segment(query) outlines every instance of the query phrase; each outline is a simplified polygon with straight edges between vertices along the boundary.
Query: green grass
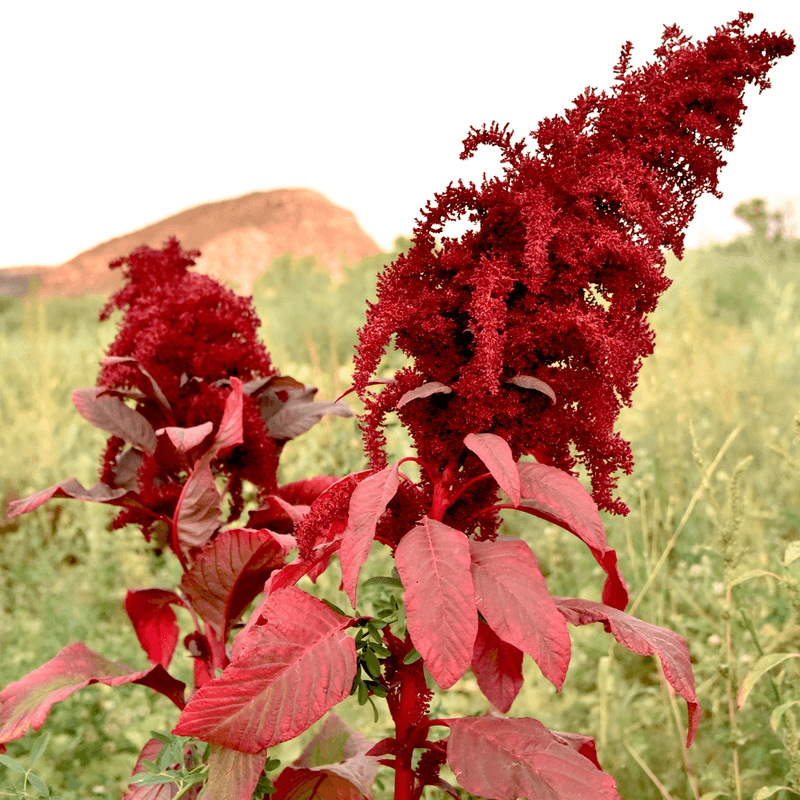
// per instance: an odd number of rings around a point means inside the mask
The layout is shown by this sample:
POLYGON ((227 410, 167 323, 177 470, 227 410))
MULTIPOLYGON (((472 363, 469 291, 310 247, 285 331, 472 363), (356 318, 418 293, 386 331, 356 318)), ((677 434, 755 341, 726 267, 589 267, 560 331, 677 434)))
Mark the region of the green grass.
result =
MULTIPOLYGON (((617 550, 639 617, 682 633, 688 640, 704 715, 695 744, 687 752, 682 745, 686 704, 673 699, 654 659, 634 656, 613 643, 598 624, 573 631, 573 658, 564 690, 558 694, 526 658, 527 683, 510 714, 534 716, 553 729, 596 735, 601 764, 616 777, 621 797, 631 799, 737 796, 735 758, 742 795, 750 798, 760 787, 786 785, 800 777, 787 754, 787 718, 772 732, 769 714, 783 702, 800 698, 797 659, 789 659, 759 681, 742 710, 729 714, 729 700, 760 653, 800 652, 798 563, 783 565, 785 547, 800 539, 800 451, 794 419, 800 407, 800 243, 745 237, 728 246, 689 252, 683 262, 669 261, 668 272, 675 281, 652 320, 657 333, 656 353, 645 362, 632 408, 624 412, 619 429, 632 443, 636 464, 633 475, 621 478, 620 493, 632 509, 628 517, 606 517, 608 540, 617 550), (726 581, 746 570, 771 571, 780 577, 756 576, 727 589, 726 581)), ((0 520, 0 686, 24 676, 70 642, 80 640, 107 657, 143 669, 147 663, 121 605, 127 587, 175 585, 175 565, 154 556, 134 530, 108 533, 109 509, 57 501, 18 521, 0 520)), ((86 484, 94 481, 104 436, 78 416, 69 399, 72 389, 93 385, 102 351, 114 336, 114 322, 94 322, 101 297, 83 301, 22 304, 12 300, 0 308, 0 498, 14 499, 74 475, 86 484)), ((377 258, 337 287, 309 264, 280 263, 256 285, 256 304, 264 320, 265 338, 280 371, 320 387, 320 397, 334 397, 350 385, 353 338, 381 261, 377 258)), ((170 702, 139 687, 89 687, 56 707, 45 725, 54 737, 37 769, 65 798, 118 797, 150 729, 169 730, 177 716, 170 702)), ((565 531, 511 512, 505 525, 533 546, 552 593, 599 599, 603 575, 585 548, 565 531)), ((356 421, 330 418, 286 447, 280 471, 283 482, 319 473, 344 474, 364 467, 356 421)), ((438 700, 440 715, 481 713, 488 708, 470 673, 438 700)), ((375 725, 370 707, 360 708, 350 700, 336 710, 355 727, 376 738, 386 734, 387 714, 375 725)), ((345 605, 335 575, 326 575, 314 589, 345 605)), ((402 430, 392 428, 389 445, 398 456, 406 445, 402 430)), ((9 755, 22 758, 34 736, 9 744, 9 755)), ((279 748, 284 764, 300 750, 295 741, 279 748)), ((190 661, 178 653, 174 662, 187 674, 190 661)), ((384 555, 368 569, 387 569, 384 555)))

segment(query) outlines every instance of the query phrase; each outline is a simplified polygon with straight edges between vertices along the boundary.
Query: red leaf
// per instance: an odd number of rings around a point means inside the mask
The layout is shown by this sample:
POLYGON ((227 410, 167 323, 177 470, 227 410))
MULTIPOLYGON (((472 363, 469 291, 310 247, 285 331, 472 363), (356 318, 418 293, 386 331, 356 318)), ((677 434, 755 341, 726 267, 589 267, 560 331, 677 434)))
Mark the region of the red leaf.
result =
POLYGON ((123 400, 114 394, 108 394, 108 388, 101 386, 88 389, 75 390, 72 394, 73 402, 80 414, 94 426, 113 434, 151 454, 155 451, 157 439, 153 427, 143 415, 127 406, 123 400))
MULTIPOLYGON (((178 788, 175 783, 146 785, 138 785, 131 783, 121 800, 171 800, 177 794, 178 788)), ((142 762, 146 761, 155 762, 163 746, 162 742, 152 737, 145 744, 136 762, 132 775, 134 777, 140 773, 149 772, 142 762)))
POLYGON ((627 587, 618 567, 616 552, 608 547, 602 522, 597 507, 589 494, 576 478, 557 468, 537 463, 522 462, 518 464, 521 481, 522 500, 519 509, 564 528, 578 537, 588 546, 596 560, 607 574, 602 596, 604 604, 623 610, 628 602, 627 587))
POLYGON ((254 614, 258 614, 256 624, 237 635, 234 661, 220 675, 198 690, 182 713, 174 733, 193 736, 244 752, 254 753, 299 735, 331 708, 349 695, 357 667, 355 641, 344 632, 352 620, 338 614, 323 602, 295 588, 289 588, 266 597, 254 614))
POLYGON ((508 712, 523 684, 522 666, 523 652, 501 640, 487 624, 480 620, 473 652, 472 667, 480 689, 493 705, 504 713, 508 712))
POLYGON ((266 498, 264 506, 249 513, 248 526, 252 528, 266 528, 283 533, 293 531, 295 525, 308 511, 312 503, 322 494, 342 478, 336 476, 321 476, 284 485, 278 489, 277 495, 271 495, 266 498))
POLYGON ((37 731, 45 720, 52 706, 85 686, 99 682, 112 686, 133 683, 145 685, 163 694, 179 707, 183 709, 185 684, 169 675, 160 664, 143 671, 135 671, 122 664, 110 661, 90 650, 81 643, 74 643, 66 647, 52 659, 19 681, 9 684, 0 694, 0 742, 7 742, 22 737, 31 726, 37 731))
POLYGON ((515 800, 519 798, 546 798, 550 800, 620 800, 612 776, 599 770, 592 761, 582 755, 535 719, 482 717, 449 720, 450 734, 447 740, 447 762, 457 778, 461 787, 474 795, 499 800, 515 800))
POLYGON ((519 375, 507 380, 506 383, 512 384, 522 388, 539 391, 549 397, 554 404, 556 401, 555 391, 547 384, 541 380, 532 376, 524 375, 519 375))
POLYGON ((328 565, 330 558, 339 548, 341 543, 340 538, 333 541, 322 543, 316 547, 315 557, 307 561, 296 559, 270 576, 265 590, 270 594, 295 585, 299 579, 308 574, 314 583, 328 565))
POLYGON ((199 425, 187 428, 177 427, 169 427, 161 428, 156 431, 157 435, 166 434, 177 451, 184 454, 203 443, 204 441, 213 430, 213 425, 210 421, 199 425))
POLYGON ((204 786, 203 800, 252 800, 256 786, 262 773, 268 757, 266 750, 255 753, 246 753, 224 747, 212 742, 209 746, 209 756, 208 761, 209 773, 204 786))
POLYGON ((181 586, 198 614, 213 627, 219 639, 226 642, 229 625, 236 621, 254 598, 263 591, 265 582, 271 573, 284 565, 284 559, 295 543, 293 537, 276 534, 266 530, 245 529, 223 530, 199 555, 191 568, 182 578, 181 586))
POLYGON ((272 800, 304 800, 308 798, 335 798, 339 800, 360 800, 371 796, 370 791, 378 770, 379 759, 366 754, 375 744, 349 728, 339 717, 332 713, 296 761, 282 772, 275 784, 277 790, 272 800), (308 793, 313 788, 314 794, 308 793))
POLYGON ((214 442, 214 457, 222 457, 235 447, 243 443, 243 393, 241 380, 235 377, 230 377, 231 391, 226 400, 222 419, 214 442))
POLYGON ((73 477, 56 485, 40 491, 26 498, 14 501, 9 504, 7 513, 9 517, 14 517, 34 510, 52 498, 66 498, 117 505, 133 505, 141 508, 141 503, 137 494, 126 488, 115 488, 99 482, 87 489, 73 477))
POLYGON ((472 574, 477 608, 500 639, 529 655, 539 666, 543 674, 559 691, 563 685, 570 659, 570 638, 566 623, 548 590, 535 558, 529 546, 524 541, 499 539, 493 542, 470 541, 469 546, 472 563, 472 574))
POLYGON ((340 556, 343 586, 354 608, 356 607, 357 584, 360 571, 368 555, 373 541, 378 520, 385 511, 387 506, 397 492, 399 485, 399 475, 397 463, 388 467, 366 478, 357 485, 350 499, 347 526, 343 533, 340 556))
POLYGON ((133 448, 129 448, 117 456, 115 466, 113 471, 114 488, 123 488, 132 492, 138 491, 138 473, 144 461, 144 456, 140 450, 133 448))
POLYGON ((551 731, 551 732, 558 740, 574 749, 582 755, 590 760, 598 769, 602 769, 598 759, 595 738, 579 734, 551 731))
POLYGON ((310 505, 294 505, 277 495, 270 495, 267 499, 276 505, 290 520, 292 525, 293 530, 310 510, 310 505))
POLYGON ((452 388, 439 382, 433 382, 426 383, 415 389, 407 391, 399 400, 396 405, 397 410, 401 408, 408 403, 414 400, 427 397, 437 393, 443 393, 447 394, 452 393, 452 388))
POLYGON ((166 412, 171 412, 171 407, 166 397, 153 376, 140 364, 138 360, 132 357, 118 356, 107 356, 100 361, 101 365, 105 366, 122 363, 127 363, 135 365, 143 376, 145 377, 149 386, 149 391, 144 390, 146 395, 152 399, 156 400, 166 412))
POLYGON ((281 486, 278 490, 278 495, 293 505, 309 506, 324 492, 342 478, 338 476, 318 476, 309 479, 305 479, 281 486))
POLYGON ((437 521, 424 517, 420 524, 404 535, 395 552, 396 566, 405 590, 405 602, 409 633, 415 647, 423 657, 430 673, 443 689, 450 688, 464 673, 471 663, 478 622, 470 565, 469 541, 464 533, 437 521))
POLYGON ((274 438, 284 440, 295 438, 308 430, 327 414, 349 417, 353 416, 353 412, 347 404, 341 401, 328 401, 314 402, 314 397, 318 391, 316 387, 303 384, 288 376, 282 376, 270 379, 267 384, 252 391, 253 396, 258 399, 262 418, 265 422, 268 434, 274 438))
POLYGON ((130 590, 126 594, 125 605, 126 611, 132 622, 138 638, 152 664, 161 664, 164 668, 168 668, 178 641, 179 633, 175 614, 170 605, 185 606, 180 597, 174 591, 157 588, 130 590))
POLYGON ((207 543, 219 526, 221 511, 220 505, 221 499, 207 458, 203 457, 192 473, 184 486, 178 501, 173 522, 179 543, 185 547, 200 547, 207 543))
POLYGON ((689 721, 686 747, 692 743, 701 715, 701 709, 696 697, 693 672, 686 640, 675 632, 650 624, 612 607, 591 601, 572 598, 554 597, 556 604, 568 622, 577 626, 601 621, 606 631, 611 633, 618 642, 631 651, 644 656, 656 655, 660 659, 665 677, 676 692, 687 701, 689 721))
POLYGON ((464 440, 464 444, 481 459, 497 482, 500 487, 505 491, 515 506, 519 505, 521 497, 520 480, 520 474, 509 445, 503 438, 493 434, 486 433, 482 434, 468 434, 464 440))

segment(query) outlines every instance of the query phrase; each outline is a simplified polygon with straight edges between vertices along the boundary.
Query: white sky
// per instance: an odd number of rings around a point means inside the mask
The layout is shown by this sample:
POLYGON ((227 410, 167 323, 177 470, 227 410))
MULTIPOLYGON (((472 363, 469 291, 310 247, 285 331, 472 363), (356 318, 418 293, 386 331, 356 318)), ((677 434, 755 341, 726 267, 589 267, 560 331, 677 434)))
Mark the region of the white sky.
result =
MULTIPOLYGON (((28 0, 5 3, 0 11, 0 266, 61 263, 91 246, 197 204, 272 188, 309 186, 355 212, 366 231, 387 250, 397 234, 409 234, 420 207, 452 179, 476 179, 498 162, 489 156, 476 165, 457 160, 468 126, 498 120, 525 136, 542 118, 562 111, 588 85, 607 88, 623 41, 632 40, 636 65, 649 59, 665 24, 676 22, 690 35, 701 39, 738 14, 740 0, 672 0, 663 4, 623 0, 558 2, 534 0, 361 2, 152 0, 124 3, 119 0, 28 0)), ((748 93, 748 111, 720 184, 724 199, 707 198, 701 205, 687 243, 729 238, 742 229, 730 215, 736 202, 761 195, 777 203, 793 197, 800 210, 800 167, 797 159, 800 52, 775 66, 770 91, 748 93)), ((785 29, 800 40, 800 3, 795 0, 750 0, 758 8, 750 31, 785 29)))

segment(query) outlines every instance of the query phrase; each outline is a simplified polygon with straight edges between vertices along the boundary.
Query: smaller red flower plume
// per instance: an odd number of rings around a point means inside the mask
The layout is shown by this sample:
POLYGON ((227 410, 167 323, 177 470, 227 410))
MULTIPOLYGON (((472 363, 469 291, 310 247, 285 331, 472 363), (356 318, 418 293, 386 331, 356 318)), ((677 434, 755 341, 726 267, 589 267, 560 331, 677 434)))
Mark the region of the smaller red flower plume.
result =
POLYGON ((395 410, 405 394, 429 383, 443 386, 400 403, 399 416, 412 435, 421 460, 439 473, 470 433, 494 433, 507 440, 515 456, 530 452, 567 471, 581 461, 590 475, 595 502, 607 511, 626 513, 626 506, 613 496, 617 470, 632 471, 631 447, 613 430, 622 405, 629 405, 643 359, 653 351, 654 335, 646 319, 670 282, 664 274, 664 247, 682 256, 684 232, 702 193, 717 193, 717 176, 744 113, 743 93, 747 83, 767 88, 766 74, 778 59, 794 51, 787 34, 746 34, 751 15, 742 14, 702 43, 693 43, 675 27, 667 28, 653 63, 634 71, 629 68, 631 44, 625 46, 616 69, 617 83, 608 93, 587 90, 564 115, 544 120, 532 135, 538 147, 533 154, 498 124, 470 131, 460 157, 469 158, 481 144, 499 147, 505 174, 479 185, 452 184, 426 207, 415 228, 412 248, 380 275, 377 298, 360 333, 354 383, 367 408, 361 424, 373 468, 384 467, 384 415, 395 410), (366 389, 391 338, 413 363, 376 395, 366 389), (445 222, 467 215, 474 228, 462 236, 435 241, 445 222))
MULTIPOLYGON (((213 278, 188 271, 199 251, 184 251, 174 237, 158 250, 143 246, 109 266, 123 269, 126 285, 114 295, 101 312, 101 320, 119 308, 124 314, 97 383, 114 390, 138 390, 146 398, 139 400, 137 408, 156 429, 167 426, 190 427, 211 421, 216 429, 221 420, 232 376, 246 382, 276 375, 267 352, 256 333, 260 323, 250 298, 237 296, 213 278), (169 411, 153 400, 152 378, 168 402, 169 411)), ((241 480, 249 480, 266 494, 275 491, 278 456, 277 442, 268 435, 256 398, 245 393, 243 411, 244 442, 214 463, 215 470, 230 476, 235 509, 241 502, 241 480)), ((157 512, 171 514, 185 480, 184 465, 145 454, 138 472, 138 490, 145 504, 157 512)), ((104 453, 102 481, 112 484, 124 442, 112 436, 104 453)), ((149 519, 132 510, 124 510, 115 525, 133 521, 149 526, 149 519)))

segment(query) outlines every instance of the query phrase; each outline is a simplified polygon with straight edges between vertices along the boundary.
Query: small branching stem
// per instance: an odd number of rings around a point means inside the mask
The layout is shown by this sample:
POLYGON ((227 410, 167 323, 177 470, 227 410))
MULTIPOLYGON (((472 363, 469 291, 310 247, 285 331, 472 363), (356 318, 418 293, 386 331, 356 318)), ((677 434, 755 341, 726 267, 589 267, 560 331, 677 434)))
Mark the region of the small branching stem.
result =
POLYGON ((737 800, 743 800, 739 761, 738 727, 736 719, 736 703, 733 676, 732 629, 731 620, 732 598, 732 587, 728 586, 725 597, 725 607, 726 611, 725 618, 725 632, 727 667, 726 674, 726 688, 728 704, 728 712, 731 735, 732 765, 734 782, 737 800))

